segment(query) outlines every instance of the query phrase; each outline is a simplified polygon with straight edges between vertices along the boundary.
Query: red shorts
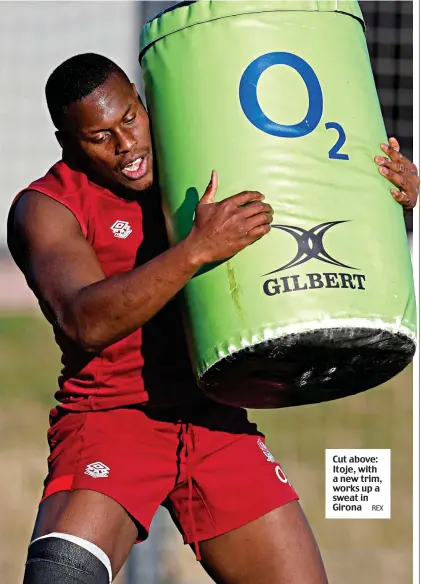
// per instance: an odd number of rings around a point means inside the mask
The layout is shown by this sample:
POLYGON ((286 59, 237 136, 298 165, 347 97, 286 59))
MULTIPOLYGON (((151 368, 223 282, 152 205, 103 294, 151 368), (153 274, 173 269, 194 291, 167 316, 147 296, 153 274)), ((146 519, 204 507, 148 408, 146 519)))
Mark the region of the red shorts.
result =
POLYGON ((140 540, 146 538, 154 515, 161 504, 168 508, 186 543, 209 539, 239 527, 298 497, 279 465, 264 444, 264 437, 248 419, 245 410, 212 404, 199 412, 187 414, 174 411, 160 412, 133 407, 101 411, 66 413, 53 422, 48 434, 51 452, 43 499, 54 493, 65 490, 88 489, 102 493, 116 500, 138 523, 140 540))

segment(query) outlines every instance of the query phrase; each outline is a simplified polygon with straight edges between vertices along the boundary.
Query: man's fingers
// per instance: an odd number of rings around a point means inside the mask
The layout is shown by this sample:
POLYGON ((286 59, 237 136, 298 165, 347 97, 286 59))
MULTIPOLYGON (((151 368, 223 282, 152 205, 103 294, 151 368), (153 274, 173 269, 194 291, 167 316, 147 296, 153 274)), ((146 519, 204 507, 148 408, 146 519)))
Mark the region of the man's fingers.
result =
POLYGON ((411 191, 415 190, 417 188, 411 182, 411 176, 407 173, 403 173, 395 172, 388 168, 382 166, 379 169, 380 173, 384 176, 400 189, 411 191))
POLYGON ((265 235, 265 234, 269 233, 271 229, 270 224, 265 223, 267 224, 260 225, 250 230, 247 235, 251 243, 259 239, 265 235))
POLYGON ((272 213, 261 213, 250 217, 247 221, 246 226, 246 230, 248 234, 255 228, 261 225, 269 225, 273 222, 273 217, 272 213))
POLYGON ((218 187, 218 177, 217 173, 214 169, 212 172, 210 181, 206 189, 204 194, 198 204, 211 204, 215 202, 215 198, 218 187))
POLYGON ((242 218, 246 219, 255 215, 262 214, 268 214, 273 215, 274 211, 270 205, 261 201, 254 201, 244 206, 240 207, 239 212, 242 218))
POLYGON ((410 175, 417 175, 417 169, 415 165, 408 161, 406 166, 401 158, 398 162, 389 158, 378 156, 376 156, 375 160, 377 164, 381 167, 385 167, 393 171, 393 172, 401 174, 408 173, 408 178, 410 178, 410 175))
POLYGON ((400 151, 400 145, 398 141, 395 137, 390 137, 389 140, 388 139, 390 145, 394 150, 399 151, 400 151))
POLYGON ((394 148, 387 144, 381 144, 382 149, 390 158, 392 160, 398 163, 400 163, 412 174, 418 175, 418 170, 415 164, 414 164, 398 150, 394 148))
POLYGON ((227 199, 226 200, 238 207, 244 205, 253 201, 263 201, 265 197, 262 193, 255 191, 245 191, 238 194, 232 196, 227 199))
POLYGON ((403 209, 404 207, 404 212, 407 212, 411 210, 415 206, 412 202, 411 198, 405 191, 401 191, 397 189, 392 188, 391 191, 392 195, 397 202, 402 205, 403 209))
POLYGON ((418 177, 406 169, 402 169, 401 165, 397 164, 393 168, 398 168, 397 172, 392 170, 392 165, 388 164, 388 166, 384 165, 379 167, 379 172, 395 186, 406 193, 410 197, 411 207, 415 207, 418 196, 420 182, 418 177))
POLYGON ((391 192, 393 196, 399 203, 404 204, 410 204, 410 198, 408 194, 404 191, 399 190, 392 187, 391 192))

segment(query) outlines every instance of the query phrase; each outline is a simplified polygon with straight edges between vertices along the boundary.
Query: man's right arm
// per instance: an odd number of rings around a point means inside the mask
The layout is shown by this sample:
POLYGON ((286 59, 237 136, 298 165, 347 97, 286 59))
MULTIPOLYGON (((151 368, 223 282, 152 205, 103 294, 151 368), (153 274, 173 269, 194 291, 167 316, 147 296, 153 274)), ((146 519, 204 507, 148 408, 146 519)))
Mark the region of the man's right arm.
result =
POLYGON ((145 264, 125 273, 106 278, 92 247, 86 240, 74 215, 63 205, 36 191, 27 191, 17 203, 14 222, 14 234, 18 239, 23 256, 25 274, 38 297, 54 316, 56 322, 66 335, 78 343, 85 351, 97 352, 137 330, 175 296, 204 264, 228 258, 269 232, 272 216, 272 208, 263 202, 263 195, 255 192, 245 192, 234 196, 221 203, 213 203, 218 181, 215 172, 207 189, 196 210, 195 223, 188 237, 176 245, 145 264))

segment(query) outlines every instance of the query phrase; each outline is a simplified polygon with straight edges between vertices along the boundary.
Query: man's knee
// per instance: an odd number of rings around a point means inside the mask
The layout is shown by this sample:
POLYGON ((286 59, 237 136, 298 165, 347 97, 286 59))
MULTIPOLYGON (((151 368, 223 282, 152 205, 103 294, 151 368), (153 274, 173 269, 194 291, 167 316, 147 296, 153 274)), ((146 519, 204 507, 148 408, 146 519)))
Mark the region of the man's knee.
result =
POLYGON ((110 560, 102 550, 92 543, 78 537, 59 533, 53 533, 32 541, 29 547, 24 579, 24 584, 109 584, 112 580, 112 574, 110 560))

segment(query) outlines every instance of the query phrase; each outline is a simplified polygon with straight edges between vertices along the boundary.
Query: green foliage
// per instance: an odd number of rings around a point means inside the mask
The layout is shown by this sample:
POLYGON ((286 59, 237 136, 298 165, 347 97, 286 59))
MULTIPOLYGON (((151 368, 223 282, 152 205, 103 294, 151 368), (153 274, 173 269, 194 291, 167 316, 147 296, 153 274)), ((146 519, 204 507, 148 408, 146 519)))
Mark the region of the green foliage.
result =
POLYGON ((52 330, 50 326, 43 318, 36 315, 26 315, 10 316, 2 315, 0 319, 0 400, 2 404, 24 399, 28 399, 49 405, 53 403, 53 397, 57 387, 57 378, 60 373, 61 368, 59 351, 54 342, 52 330))

